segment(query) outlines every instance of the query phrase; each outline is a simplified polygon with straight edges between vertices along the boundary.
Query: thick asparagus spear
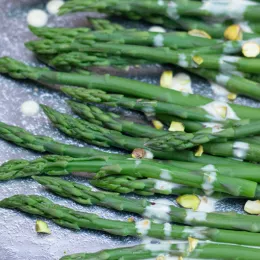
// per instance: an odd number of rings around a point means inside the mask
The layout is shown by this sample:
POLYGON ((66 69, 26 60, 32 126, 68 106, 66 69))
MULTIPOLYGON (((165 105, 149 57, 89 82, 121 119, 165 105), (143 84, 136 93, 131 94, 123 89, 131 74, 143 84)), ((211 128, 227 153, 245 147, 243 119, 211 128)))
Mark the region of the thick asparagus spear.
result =
POLYGON ((71 101, 68 101, 69 106, 71 107, 74 112, 83 118, 87 119, 89 122, 121 132, 129 134, 133 136, 146 137, 148 136, 149 138, 161 136, 166 134, 169 132, 162 130, 158 130, 148 125, 138 124, 132 121, 124 120, 118 115, 114 113, 106 113, 97 107, 93 106, 89 106, 79 103, 71 101))
MULTIPOLYGON (((214 100, 197 95, 184 95, 180 92, 164 88, 158 88, 157 86, 133 80, 105 75, 106 76, 98 76, 94 74, 84 75, 81 74, 56 72, 45 69, 31 67, 24 64, 13 59, 5 57, 0 59, 0 72, 9 74, 11 76, 18 79, 29 79, 49 84, 61 84, 98 89, 115 93, 133 96, 141 98, 156 100, 164 102, 173 103, 177 105, 196 106, 202 106, 211 104, 214 100)), ((231 104, 230 107, 239 118, 256 119, 260 119, 259 109, 231 104)))
POLYGON ((112 249, 105 250, 94 253, 81 253, 62 257, 60 260, 95 260, 100 259, 109 260, 122 259, 126 260, 151 259, 155 259, 155 257, 159 259, 165 259, 169 258, 176 259, 208 259, 213 256, 216 259, 223 259, 258 260, 259 254, 259 249, 241 246, 220 244, 206 243, 198 243, 198 241, 194 242, 194 239, 190 239, 188 244, 170 244, 160 243, 159 245, 151 244, 138 245, 133 247, 112 249))
MULTIPOLYGON (((164 224, 157 224, 144 221, 144 227, 140 223, 140 229, 136 228, 136 223, 111 220, 101 218, 96 215, 77 211, 54 203, 44 197, 32 195, 28 196, 24 195, 16 195, 0 201, 0 207, 15 209, 34 215, 39 215, 50 219, 60 226, 78 230, 86 228, 90 229, 107 231, 112 234, 124 236, 141 234, 160 238, 165 237, 164 230, 164 224)), ((158 205, 161 209, 160 218, 166 220, 171 220, 177 223, 187 223, 190 225, 195 225, 215 228, 247 231, 255 233, 260 232, 260 224, 257 216, 251 216, 238 214, 212 213, 195 212, 193 211, 166 205, 160 205, 156 203, 147 208, 151 213, 146 213, 149 217, 153 217, 158 214, 158 205), (157 207, 156 213, 155 215, 155 210, 157 207)), ((173 237, 179 233, 172 231, 173 237)))
POLYGON ((131 160, 127 159, 119 160, 112 160, 104 157, 92 158, 82 158, 78 159, 74 158, 58 156, 47 156, 33 161, 19 160, 12 160, 2 165, 0 169, 0 180, 5 181, 7 180, 45 174, 52 175, 65 175, 72 174, 87 177, 101 178, 105 176, 114 175, 125 175, 140 178, 152 178, 164 180, 197 188, 202 188, 207 194, 211 194, 215 191, 224 192, 231 195, 252 198, 254 198, 257 192, 258 186, 256 182, 238 178, 228 177, 214 172, 209 172, 201 170, 196 172, 175 167, 172 165, 165 165, 149 160, 131 160))
POLYGON ((234 19, 239 20, 259 21, 259 15, 260 8, 259 4, 252 2, 242 2, 238 4, 233 2, 220 3, 213 1, 202 2, 196 1, 180 1, 168 4, 172 2, 166 2, 161 5, 156 1, 145 0, 141 2, 136 0, 128 1, 117 1, 119 0, 101 1, 98 2, 89 0, 82 1, 78 0, 72 0, 63 5, 60 10, 60 14, 64 14, 72 12, 85 11, 99 11, 107 13, 120 12, 124 12, 125 10, 139 14, 143 14, 145 10, 148 14, 162 15, 168 17, 174 20, 178 20, 180 16, 195 16, 199 17, 203 16, 208 17, 220 17, 226 20, 234 19))

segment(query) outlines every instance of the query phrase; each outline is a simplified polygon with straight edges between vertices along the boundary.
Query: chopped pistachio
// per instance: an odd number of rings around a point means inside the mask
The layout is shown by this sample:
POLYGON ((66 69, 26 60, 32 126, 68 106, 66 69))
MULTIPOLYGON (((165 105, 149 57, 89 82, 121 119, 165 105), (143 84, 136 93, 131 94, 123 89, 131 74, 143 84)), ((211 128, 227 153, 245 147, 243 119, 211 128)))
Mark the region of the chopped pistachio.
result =
POLYGON ((189 209, 197 210, 198 209, 201 202, 200 198, 198 196, 194 195, 183 195, 179 196, 176 200, 178 204, 184 208, 189 209))
POLYGON ((160 79, 160 86, 166 88, 171 88, 172 85, 173 73, 172 71, 164 71, 160 79))
POLYGON ((189 31, 188 30, 188 34, 192 36, 206 38, 211 39, 212 37, 206 32, 202 30, 194 29, 189 31))
POLYGON ((170 126, 168 130, 171 132, 174 132, 179 131, 184 132, 185 128, 183 124, 180 122, 178 122, 172 121, 170 126))
POLYGON ((228 96, 228 100, 233 101, 237 98, 237 94, 233 93, 229 93, 228 96))
POLYGON ((244 208, 245 211, 250 214, 255 215, 259 215, 260 213, 260 200, 258 200, 252 201, 248 200, 245 205, 244 208))
POLYGON ((204 61, 202 57, 197 55, 195 56, 192 57, 192 58, 194 62, 198 65, 201 65, 204 61))
POLYGON ((200 145, 199 146, 196 152, 195 153, 196 158, 197 157, 201 157, 204 151, 203 147, 204 146, 200 145))
POLYGON ((37 220, 36 223, 35 228, 37 233, 40 233, 51 234, 51 232, 49 228, 47 223, 43 221, 39 220, 37 220))
POLYGON ((245 57, 252 58, 257 57, 260 53, 260 46, 255 42, 247 42, 243 44, 242 48, 242 52, 245 57))
POLYGON ((163 129, 164 126, 163 125, 160 121, 156 120, 152 120, 152 122, 154 126, 157 130, 159 130, 163 129))
POLYGON ((228 27, 227 28, 224 33, 224 37, 228 40, 234 40, 232 41, 241 40, 243 39, 243 32, 241 26, 237 24, 234 24, 228 27))
POLYGON ((191 252, 195 250, 199 241, 198 239, 193 238, 189 237, 188 239, 189 245, 189 252, 191 252))

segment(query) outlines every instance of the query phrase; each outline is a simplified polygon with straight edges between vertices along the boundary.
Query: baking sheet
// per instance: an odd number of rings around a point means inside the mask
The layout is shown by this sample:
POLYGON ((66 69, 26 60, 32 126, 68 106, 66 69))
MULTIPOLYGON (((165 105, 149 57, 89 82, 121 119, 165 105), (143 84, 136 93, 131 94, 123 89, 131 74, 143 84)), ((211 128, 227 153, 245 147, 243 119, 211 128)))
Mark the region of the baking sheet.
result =
MULTIPOLYGON (((102 249, 123 246, 130 246, 141 241, 135 238, 124 238, 107 235, 101 232, 84 231, 76 232, 67 229, 61 228, 50 221, 46 221, 52 231, 52 235, 38 235, 35 231, 35 222, 37 218, 22 214, 15 211, 0 209, 0 260, 49 260, 58 259, 64 255, 82 252, 94 252, 102 249)), ((62 112, 70 112, 65 102, 66 97, 57 92, 47 90, 33 83, 25 81, 16 81, 0 75, 0 121, 22 127, 36 134, 51 136, 57 140, 68 144, 87 145, 83 143, 76 141, 65 136, 58 131, 54 129, 42 112, 33 117, 25 117, 20 110, 22 103, 29 100, 48 105, 62 112)), ((10 56, 33 64, 37 64, 33 54, 24 47, 23 43, 34 38, 27 28, 26 17, 28 11, 33 8, 44 8, 47 1, 27 0, 0 0, 0 56, 10 56)), ((99 207, 84 207, 65 199, 50 194, 34 181, 28 179, 11 181, 0 184, 0 200, 15 194, 37 194, 45 196, 62 205, 68 206, 75 209, 98 214, 103 217, 107 218, 127 220, 133 214, 121 213, 99 207)), ((0 163, 13 159, 34 159, 40 155, 0 140, 0 163)), ((50 17, 48 25, 73 27, 86 26, 86 14, 75 14, 62 17, 50 17)), ((243 200, 227 200, 217 204, 217 209, 222 211, 231 210, 243 213, 243 200)), ((214 97, 207 82, 197 78, 193 78, 193 85, 195 92, 207 96, 214 97)), ((260 107, 260 104, 249 99, 239 98, 234 102, 247 105, 260 107)), ((159 77, 142 78, 140 80, 158 84, 159 77)), ((86 183, 82 179, 77 179, 82 183, 86 183)), ((174 197, 167 198, 173 201, 174 197)))

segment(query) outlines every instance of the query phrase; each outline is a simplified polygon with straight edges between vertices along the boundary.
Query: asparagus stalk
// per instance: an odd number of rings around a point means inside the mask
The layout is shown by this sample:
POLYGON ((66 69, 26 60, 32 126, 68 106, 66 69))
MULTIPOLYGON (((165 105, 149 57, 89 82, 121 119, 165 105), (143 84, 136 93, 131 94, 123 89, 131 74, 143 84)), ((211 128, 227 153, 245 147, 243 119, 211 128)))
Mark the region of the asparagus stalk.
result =
POLYGON ((169 132, 162 130, 158 130, 148 125, 138 124, 132 121, 124 120, 118 115, 114 113, 106 113, 97 107, 93 106, 89 106, 79 103, 71 101, 67 101, 69 105, 74 112, 84 119, 86 119, 90 122, 111 129, 134 136, 145 137, 149 136, 150 138, 154 137, 158 137, 166 134, 169 132))
POLYGON ((121 1, 115 0, 94 2, 90 0, 81 1, 79 0, 72 0, 63 5, 60 10, 60 14, 64 14, 72 12, 87 11, 93 10, 108 13, 124 12, 126 11, 142 14, 146 9, 146 13, 165 16, 178 21, 180 16, 211 17, 220 17, 226 20, 234 19, 238 20, 259 21, 259 16, 258 16, 260 9, 259 4, 251 2, 243 2, 233 7, 234 3, 219 4, 212 1, 207 2, 189 1, 174 2, 173 4, 166 3, 161 5, 158 5, 157 1, 145 1, 139 2, 135 0, 129 1, 121 1))
POLYGON ((121 25, 116 23, 114 23, 106 19, 91 18, 87 19, 89 20, 94 30, 111 30, 122 31, 126 29, 121 25))
MULTIPOLYGON (((47 152, 61 155, 65 155, 73 157, 90 157, 101 156, 118 159, 128 158, 129 156, 125 155, 115 154, 104 152, 94 149, 90 147, 81 147, 59 143, 48 137, 34 135, 23 129, 19 127, 13 126, 8 125, 1 122, 0 125, 0 137, 5 140, 12 142, 19 146, 23 147, 39 152, 47 152)), ((174 160, 176 159, 187 162, 187 161, 191 161, 199 162, 205 164, 211 164, 213 163, 218 165, 221 164, 236 166, 241 169, 244 167, 246 167, 248 171, 258 171, 258 167, 253 164, 242 162, 226 158, 216 157, 205 155, 200 156, 202 157, 195 157, 192 152, 186 151, 188 152, 177 153, 173 153, 174 160)))
MULTIPOLYGON (((112 234, 124 236, 135 236, 141 233, 153 237, 161 238, 165 237, 164 230, 164 224, 156 224, 145 220, 146 227, 141 226, 139 231, 134 222, 127 222, 104 219, 96 215, 77 211, 54 203, 44 197, 32 195, 28 196, 24 195, 16 195, 0 201, 0 207, 5 208, 16 209, 26 213, 42 216, 52 220, 52 221, 61 226, 77 230, 84 229, 88 229, 101 230, 112 234), (150 223, 151 228, 148 227, 150 223)), ((247 231, 257 233, 260 231, 258 217, 238 214, 208 213, 196 212, 172 206, 163 205, 161 215, 161 219, 166 214, 167 218, 177 223, 188 223, 191 225, 196 225, 215 228, 247 231), (167 209, 167 213, 163 212, 167 209), (170 219, 168 217, 170 211, 170 219)), ((171 232, 175 237, 180 232, 171 232)), ((151 206, 153 208, 157 208, 156 204, 151 206)), ((147 214, 153 218, 154 214, 147 214)), ((139 210, 143 210, 141 206, 139 210)))
POLYGON ((239 259, 243 260, 247 259, 258 260, 259 249, 233 245, 218 244, 204 243, 205 242, 199 243, 195 242, 196 246, 194 244, 194 239, 189 239, 189 245, 185 244, 168 244, 162 243, 158 245, 153 244, 148 244, 140 245, 132 247, 124 248, 110 249, 88 254, 89 253, 83 253, 65 256, 59 260, 89 260, 104 259, 109 260, 120 259, 122 258, 126 260, 148 259, 154 259, 156 256, 158 259, 162 258, 162 259, 178 255, 180 259, 208 259, 213 256, 217 259, 239 259))
MULTIPOLYGON (((94 88, 115 93, 133 96, 141 98, 156 100, 164 102, 173 103, 177 105, 196 106, 200 106, 207 105, 214 100, 196 95, 184 95, 180 92, 164 88, 163 89, 153 85, 133 80, 123 78, 108 76, 98 76, 94 74, 84 75, 81 74, 56 72, 45 69, 31 67, 10 58, 5 57, 0 59, 0 72, 8 74, 13 77, 19 79, 29 79, 40 82, 50 84, 62 84, 88 88, 94 88)), ((247 107, 231 104, 230 106, 239 118, 256 119, 260 118, 258 111, 259 109, 247 107)))
POLYGON ((119 42, 123 44, 129 44, 146 46, 167 47, 174 49, 186 49, 198 47, 209 46, 214 46, 220 42, 217 40, 210 39, 192 36, 187 33, 183 32, 173 32, 161 33, 145 31, 122 30, 118 31, 91 31, 80 33, 80 29, 75 29, 75 36, 64 39, 59 37, 67 35, 66 29, 60 28, 53 29, 48 27, 40 28, 30 27, 31 31, 37 36, 41 38, 47 38, 53 41, 32 41, 26 44, 28 48, 32 49, 33 48, 36 52, 38 48, 41 48, 41 43, 51 44, 60 43, 86 43, 91 41, 100 42, 119 42))
MULTIPOLYGON (((96 205, 104 207, 110 208, 121 211, 125 211, 145 216, 145 211, 147 207, 151 207, 152 203, 144 199, 140 200, 132 199, 128 199, 120 196, 114 193, 110 193, 97 191, 92 191, 92 189, 83 185, 77 183, 65 181, 58 178, 46 177, 35 177, 34 179, 38 182, 43 185, 49 190, 54 193, 60 196, 71 199, 76 202, 83 205, 96 205)), ((173 238, 171 234, 170 237, 164 237, 164 239, 176 238, 178 239, 185 240, 189 237, 197 238, 204 240, 210 240, 215 242, 234 243, 244 245, 248 245, 259 246, 260 244, 259 240, 260 234, 252 234, 253 239, 249 242, 245 241, 245 236, 245 232, 235 231, 222 230, 218 230, 203 228, 203 231, 198 231, 201 229, 197 228, 182 226, 177 226, 179 230, 183 229, 183 231, 175 234, 173 238), (204 236, 200 237, 202 232, 203 232, 204 236), (185 232, 185 227, 188 232, 185 232)), ((171 226, 171 230, 175 229, 175 225, 171 226)), ((247 235, 251 236, 251 233, 246 233, 247 235)))
POLYGON ((259 144, 244 142, 248 140, 243 140, 243 139, 240 141, 232 141, 224 143, 218 144, 214 143, 210 144, 206 144, 203 146, 206 153, 209 153, 214 155, 232 157, 239 159, 241 159, 256 162, 260 162, 260 146, 259 144), (220 149, 222 150, 217 150, 220 149))
POLYGON ((12 160, 4 164, 0 168, 0 180, 5 181, 13 179, 45 174, 52 175, 67 175, 71 174, 86 177, 102 178, 103 177, 113 175, 128 175, 138 178, 152 178, 164 180, 197 188, 202 188, 206 194, 210 194, 216 191, 223 192, 235 196, 239 196, 251 198, 255 197, 258 187, 256 182, 243 179, 230 177, 219 174, 215 172, 200 171, 196 172, 175 167, 172 165, 166 165, 148 160, 130 160, 126 159, 120 160, 112 160, 104 157, 92 158, 74 158, 58 156, 46 156, 31 162, 24 160, 12 160))

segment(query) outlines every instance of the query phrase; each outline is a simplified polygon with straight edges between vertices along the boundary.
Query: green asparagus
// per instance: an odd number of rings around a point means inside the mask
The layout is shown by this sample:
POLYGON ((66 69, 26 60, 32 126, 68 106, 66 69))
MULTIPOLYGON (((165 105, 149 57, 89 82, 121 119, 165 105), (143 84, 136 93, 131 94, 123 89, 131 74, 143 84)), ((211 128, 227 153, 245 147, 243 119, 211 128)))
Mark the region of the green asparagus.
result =
MULTIPOLYGON (((88 88, 92 88, 127 95, 148 99, 171 103, 178 105, 195 106, 201 106, 209 104, 214 100, 197 95, 184 95, 180 92, 164 88, 158 88, 157 86, 133 80, 106 75, 104 76, 100 76, 93 74, 86 75, 73 73, 54 72, 44 68, 37 68, 28 66, 11 58, 3 57, 5 58, 0 58, 0 72, 8 74, 17 79, 30 79, 39 82, 50 84, 62 84, 88 88)), ((232 104, 230 106, 239 118, 254 119, 260 119, 259 109, 232 104)))
MULTIPOLYGON (((140 223, 140 230, 136 227, 136 223, 132 222, 127 222, 105 219, 101 218, 96 215, 77 211, 54 203, 44 197, 32 195, 28 196, 24 195, 16 195, 0 201, 0 207, 5 208, 16 209, 29 214, 38 215, 50 219, 58 225, 69 228, 78 230, 87 228, 88 229, 101 230, 112 234, 124 236, 135 236, 141 233, 141 234, 161 238, 165 237, 164 230, 164 224, 151 223, 148 219, 140 223)), ((166 220, 171 220, 177 223, 187 223, 194 226, 195 225, 215 228, 246 231, 256 233, 260 232, 260 228, 259 221, 257 216, 242 215, 240 214, 210 213, 194 212, 194 211, 167 205, 161 205, 154 203, 145 210, 152 213, 145 213, 151 217, 158 216, 158 211, 154 212, 158 205, 161 209, 160 218, 166 220)), ((179 235, 174 230, 170 233, 174 236, 179 235)), ((139 210, 144 210, 141 206, 139 210)), ((235 240, 237 236, 233 236, 235 240)))

